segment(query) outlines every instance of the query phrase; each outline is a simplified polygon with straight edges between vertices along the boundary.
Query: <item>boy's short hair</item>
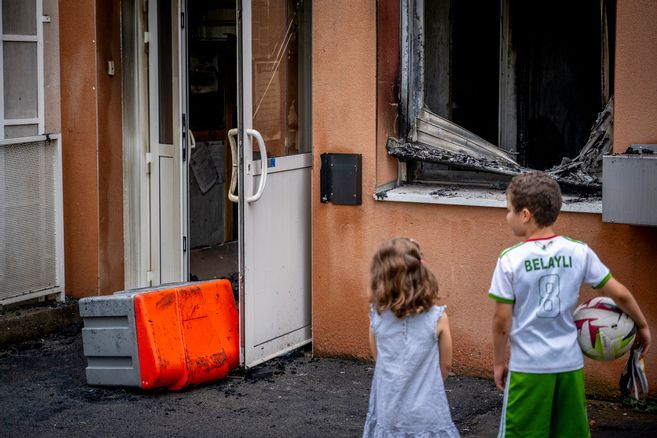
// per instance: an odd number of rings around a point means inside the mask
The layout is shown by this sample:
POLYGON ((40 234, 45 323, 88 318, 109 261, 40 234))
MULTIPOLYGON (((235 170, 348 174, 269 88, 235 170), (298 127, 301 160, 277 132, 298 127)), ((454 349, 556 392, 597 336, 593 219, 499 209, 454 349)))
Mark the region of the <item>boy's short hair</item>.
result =
POLYGON ((510 196, 512 206, 515 212, 519 212, 526 207, 532 214, 537 225, 544 227, 552 225, 556 220, 559 214, 561 208, 562 202, 561 190, 558 184, 553 178, 542 172, 533 172, 515 176, 507 188, 507 192, 510 196))

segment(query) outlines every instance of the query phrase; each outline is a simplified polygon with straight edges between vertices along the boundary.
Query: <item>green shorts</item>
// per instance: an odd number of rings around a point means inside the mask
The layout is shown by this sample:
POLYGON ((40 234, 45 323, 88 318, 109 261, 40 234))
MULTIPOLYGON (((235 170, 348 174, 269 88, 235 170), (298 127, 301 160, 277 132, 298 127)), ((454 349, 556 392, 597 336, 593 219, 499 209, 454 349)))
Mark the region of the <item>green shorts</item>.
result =
POLYGON ((586 408, 586 402, 584 388, 583 369, 573 371, 558 373, 536 374, 531 373, 509 372, 507 379, 504 401, 498 437, 507 437, 511 438, 520 437, 526 438, 535 437, 590 437, 586 408))

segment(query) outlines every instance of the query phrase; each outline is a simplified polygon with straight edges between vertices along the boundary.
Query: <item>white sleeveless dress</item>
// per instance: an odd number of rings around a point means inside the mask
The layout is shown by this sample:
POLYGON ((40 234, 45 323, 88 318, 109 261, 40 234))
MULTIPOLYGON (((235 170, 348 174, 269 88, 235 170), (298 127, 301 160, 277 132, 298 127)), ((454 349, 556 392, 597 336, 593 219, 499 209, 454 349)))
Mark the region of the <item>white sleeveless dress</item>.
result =
POLYGON ((377 342, 377 359, 372 384, 368 412, 362 437, 459 437, 459 432, 452 421, 439 366, 438 340, 435 333, 436 324, 444 311, 446 306, 433 306, 429 311, 401 319, 397 318, 392 312, 386 311, 379 315, 372 308, 370 312, 371 326, 377 342))

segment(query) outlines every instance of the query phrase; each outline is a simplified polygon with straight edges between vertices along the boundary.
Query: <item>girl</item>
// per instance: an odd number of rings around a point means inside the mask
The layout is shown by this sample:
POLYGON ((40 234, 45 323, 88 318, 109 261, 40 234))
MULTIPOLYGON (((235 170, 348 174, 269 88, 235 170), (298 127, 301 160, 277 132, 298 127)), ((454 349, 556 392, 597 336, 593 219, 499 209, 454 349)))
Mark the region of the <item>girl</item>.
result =
POLYGON ((445 306, 437 306, 438 284, 433 274, 424 266, 419 245, 411 239, 396 238, 382 243, 374 256, 371 267, 370 319, 370 345, 376 364, 372 383, 368 413, 362 437, 458 437, 459 433, 452 421, 443 384, 451 366, 452 349, 451 338, 445 306))

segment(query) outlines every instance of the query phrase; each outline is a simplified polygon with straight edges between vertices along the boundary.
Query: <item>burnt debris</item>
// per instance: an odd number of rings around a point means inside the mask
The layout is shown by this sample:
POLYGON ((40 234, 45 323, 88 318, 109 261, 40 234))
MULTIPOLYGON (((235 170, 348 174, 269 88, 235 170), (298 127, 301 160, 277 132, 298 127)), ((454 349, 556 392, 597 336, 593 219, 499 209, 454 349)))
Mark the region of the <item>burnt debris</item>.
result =
POLYGON ((417 142, 405 142, 397 138, 389 137, 386 146, 388 153, 401 161, 407 161, 416 160, 449 165, 460 168, 480 170, 512 176, 522 173, 523 168, 516 164, 488 158, 478 157, 464 153, 457 153, 443 149, 434 145, 429 145, 417 142))
MULTIPOLYGON (((419 114, 409 136, 410 141, 389 137, 386 146, 388 154, 403 162, 412 161, 419 161, 447 165, 455 168, 473 170, 510 176, 535 171, 534 169, 522 166, 512 159, 510 154, 452 122, 434 114, 425 107, 419 114)), ((545 171, 556 179, 564 189, 586 193, 598 193, 601 189, 602 156, 611 152, 612 143, 613 109, 613 98, 611 98, 603 111, 599 113, 590 133, 588 140, 576 157, 572 159, 565 157, 559 165, 545 171)))
POLYGON ((547 170, 547 173, 555 177, 558 181, 570 184, 576 186, 585 186, 601 188, 602 182, 602 156, 611 153, 612 149, 613 105, 614 100, 612 96, 603 111, 599 113, 590 133, 589 137, 586 143, 575 158, 571 159, 564 157, 561 164, 552 168, 547 170))

